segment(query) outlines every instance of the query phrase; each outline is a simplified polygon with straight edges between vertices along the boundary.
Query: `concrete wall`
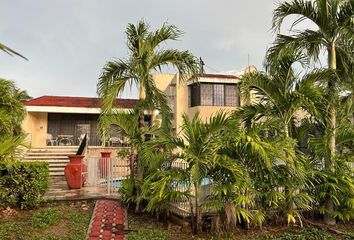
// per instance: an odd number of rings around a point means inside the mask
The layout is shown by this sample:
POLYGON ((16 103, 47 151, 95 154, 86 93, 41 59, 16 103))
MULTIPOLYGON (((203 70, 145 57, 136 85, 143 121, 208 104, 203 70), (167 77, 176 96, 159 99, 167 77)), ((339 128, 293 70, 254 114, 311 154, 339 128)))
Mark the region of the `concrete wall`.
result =
POLYGON ((32 147, 41 147, 46 146, 46 138, 48 122, 48 113, 44 112, 27 112, 25 119, 22 125, 24 132, 29 135, 27 135, 27 143, 32 147))
POLYGON ((169 100, 170 105, 173 113, 173 125, 176 133, 180 132, 183 119, 182 120, 182 116, 185 112, 191 119, 199 110, 201 118, 205 121, 210 118, 214 114, 219 111, 222 110, 229 112, 236 109, 235 107, 211 106, 204 106, 188 107, 188 87, 186 82, 180 82, 178 74, 157 74, 153 76, 158 88, 165 93, 169 100))
MULTIPOLYGON (((173 128, 176 133, 180 132, 182 123, 182 114, 185 113, 192 118, 197 111, 199 111, 203 120, 207 119, 218 111, 223 110, 229 111, 235 109, 235 107, 204 106, 188 107, 188 88, 187 83, 180 83, 178 74, 154 74, 153 77, 157 87, 166 94, 173 114, 173 128)), ((28 140, 32 147, 41 147, 46 146, 46 138, 48 123, 48 112, 29 111, 23 123, 23 129, 28 135, 28 140)), ((154 120, 158 113, 153 113, 153 119, 154 120)), ((90 150, 93 154, 95 150, 90 150)), ((98 156, 100 152, 97 150, 98 156)), ((186 81, 189 78, 185 78, 186 81)))
POLYGON ((117 153, 122 150, 126 149, 128 148, 116 147, 110 147, 92 146, 88 146, 85 153, 85 156, 90 157, 99 157, 101 156, 101 152, 109 152, 113 153, 110 155, 113 157, 117 157, 117 153))

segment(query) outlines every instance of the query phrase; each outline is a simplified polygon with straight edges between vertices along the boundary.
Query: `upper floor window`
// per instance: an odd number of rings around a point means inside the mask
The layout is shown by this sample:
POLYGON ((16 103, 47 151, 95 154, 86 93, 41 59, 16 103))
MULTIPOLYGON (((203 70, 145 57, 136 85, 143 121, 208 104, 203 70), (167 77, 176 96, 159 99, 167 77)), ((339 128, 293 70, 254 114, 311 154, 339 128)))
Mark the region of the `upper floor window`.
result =
POLYGON ((240 100, 238 92, 237 84, 231 84, 209 83, 194 83, 188 87, 188 93, 189 107, 200 106, 240 106, 240 100))

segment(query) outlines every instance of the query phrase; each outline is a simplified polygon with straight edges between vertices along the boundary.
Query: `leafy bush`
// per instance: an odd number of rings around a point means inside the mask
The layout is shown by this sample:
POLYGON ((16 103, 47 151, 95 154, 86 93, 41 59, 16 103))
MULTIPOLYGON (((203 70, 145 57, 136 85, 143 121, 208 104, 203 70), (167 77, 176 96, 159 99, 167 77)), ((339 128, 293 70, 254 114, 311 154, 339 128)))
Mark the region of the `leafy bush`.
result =
POLYGON ((46 191, 48 187, 48 178, 49 174, 48 163, 38 162, 9 162, 5 163, 0 163, 0 207, 5 207, 10 206, 10 207, 31 208, 35 207, 42 201, 42 196, 46 191))
POLYGON ((154 229, 141 229, 136 232, 133 232, 129 234, 127 239, 130 240, 166 240, 168 236, 166 233, 160 230, 154 229))
POLYGON ((265 239, 270 240, 334 240, 339 239, 332 235, 322 230, 315 228, 306 228, 296 233, 288 233, 283 235, 277 236, 269 236, 265 239))

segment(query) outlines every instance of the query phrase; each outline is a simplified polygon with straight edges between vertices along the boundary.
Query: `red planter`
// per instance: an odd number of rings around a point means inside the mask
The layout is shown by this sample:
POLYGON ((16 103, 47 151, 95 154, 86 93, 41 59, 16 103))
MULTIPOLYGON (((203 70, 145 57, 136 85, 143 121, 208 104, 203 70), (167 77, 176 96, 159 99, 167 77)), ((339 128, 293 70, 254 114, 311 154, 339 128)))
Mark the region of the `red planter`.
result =
POLYGON ((109 159, 111 155, 111 152, 101 152, 101 158, 99 162, 99 167, 101 175, 101 177, 103 177, 107 175, 108 174, 109 166, 109 159))
POLYGON ((87 172, 87 167, 86 165, 82 163, 82 159, 85 157, 81 155, 68 155, 68 157, 70 161, 66 166, 64 171, 66 180, 69 188, 72 189, 80 189, 84 184, 86 180, 86 177, 81 173, 86 172, 87 172))

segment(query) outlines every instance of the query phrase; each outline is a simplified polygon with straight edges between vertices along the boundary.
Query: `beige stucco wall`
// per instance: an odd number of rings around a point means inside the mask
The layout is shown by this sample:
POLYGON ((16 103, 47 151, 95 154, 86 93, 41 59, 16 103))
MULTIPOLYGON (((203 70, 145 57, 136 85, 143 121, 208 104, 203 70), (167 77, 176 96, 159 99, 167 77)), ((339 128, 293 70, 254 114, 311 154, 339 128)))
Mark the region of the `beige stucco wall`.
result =
POLYGON ((117 153, 120 151, 127 149, 128 148, 116 147, 108 147, 92 146, 88 146, 85 151, 85 156, 92 157, 99 157, 101 156, 101 152, 111 152, 111 156, 116 158, 117 157, 117 153))
POLYGON ((183 119, 182 120, 182 116, 185 112, 191 118, 199 111, 201 118, 205 121, 209 119, 212 115, 219 111, 224 111, 229 112, 236 109, 234 107, 212 106, 204 106, 188 107, 188 88, 187 83, 179 80, 179 74, 155 74, 154 79, 158 88, 165 93, 168 98, 171 109, 173 113, 173 125, 176 133, 180 132, 183 119), (171 84, 174 87, 170 88, 171 84))
POLYGON ((41 147, 46 146, 46 139, 48 120, 48 113, 44 112, 27 112, 25 119, 23 122, 22 127, 24 131, 27 135, 27 143, 32 147, 41 147))
POLYGON ((203 121, 208 121, 212 115, 213 116, 216 113, 220 111, 224 111, 225 113, 229 113, 237 108, 233 107, 229 107, 213 106, 195 106, 197 107, 193 107, 189 108, 188 114, 191 118, 192 117, 198 112, 200 113, 200 116, 203 121))

